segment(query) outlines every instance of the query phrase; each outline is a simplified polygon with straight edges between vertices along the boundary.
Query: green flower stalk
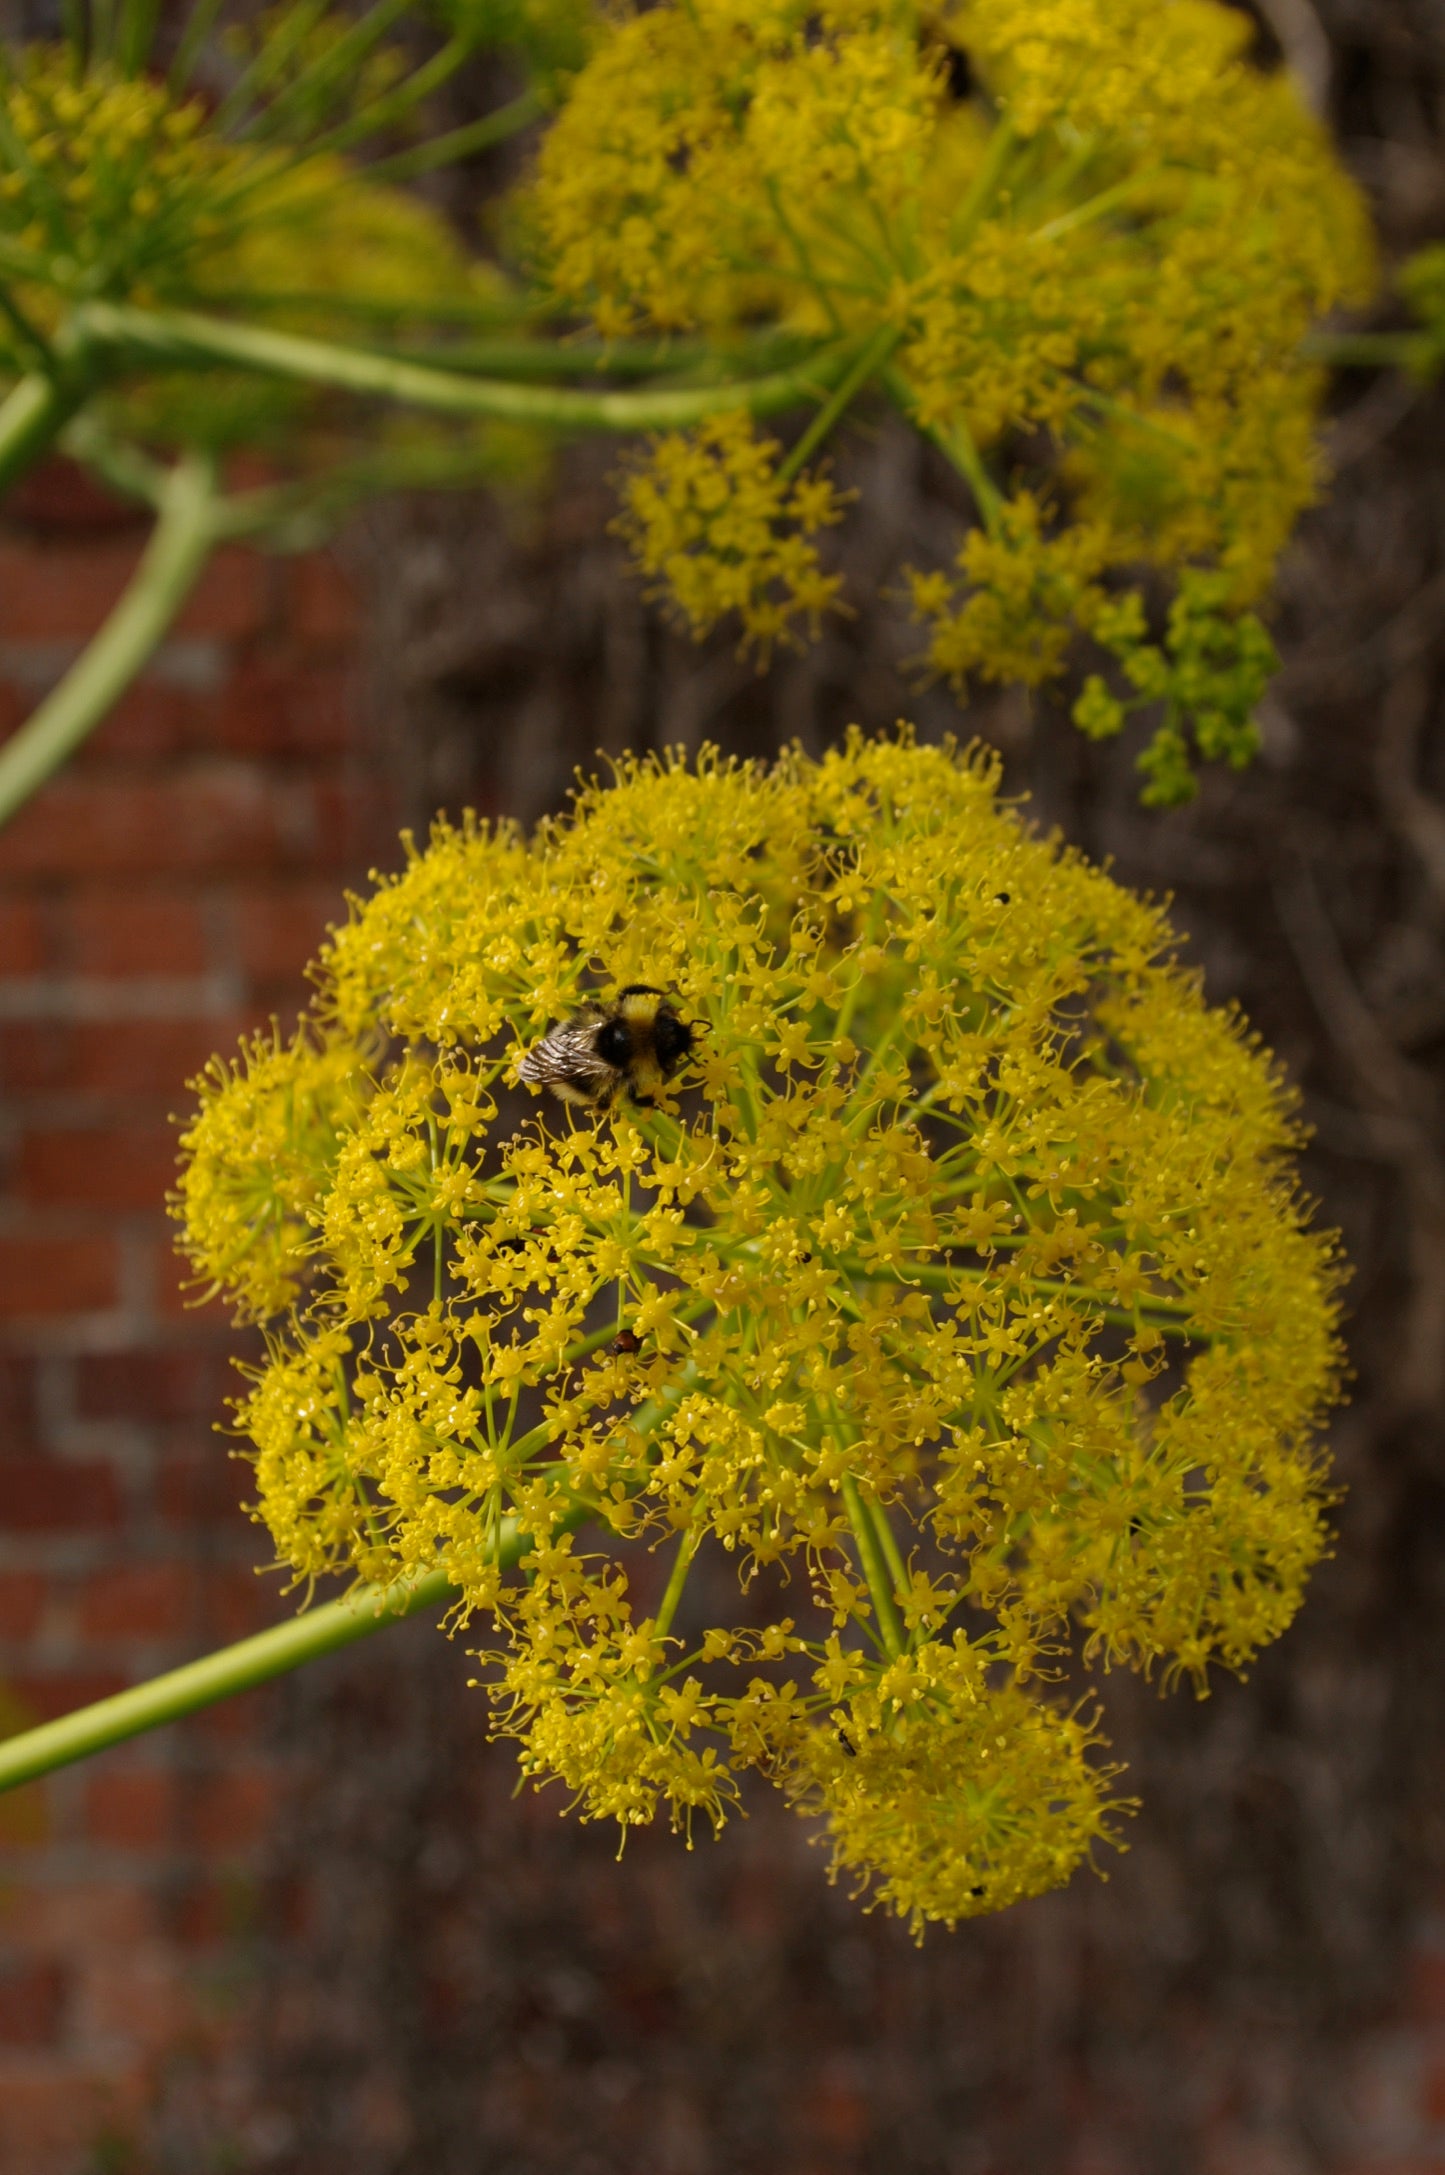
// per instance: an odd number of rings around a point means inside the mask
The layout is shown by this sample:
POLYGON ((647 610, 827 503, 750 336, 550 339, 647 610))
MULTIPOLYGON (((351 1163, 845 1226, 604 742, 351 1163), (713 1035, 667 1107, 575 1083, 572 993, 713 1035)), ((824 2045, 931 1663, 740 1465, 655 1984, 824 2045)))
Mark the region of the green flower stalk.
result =
POLYGON ((510 827, 444 826, 334 934, 297 1036, 251 1043, 203 1076, 176 1207, 197 1279, 266 1327, 267 1351, 235 1413, 277 1559, 303 1585, 332 1572, 387 1590, 443 1574, 456 1592, 455 1622, 477 1629, 498 1730, 587 1817, 717 1829, 753 1770, 824 1826, 835 1868, 914 1926, 965 1919, 1058 1884, 1118 1829, 1121 1802, 1081 1673, 1118 1663, 1204 1688, 1214 1664, 1237 1670, 1288 1625, 1326 1540, 1327 1481, 1316 1434, 1339 1381, 1334 1243, 1310 1230, 1289 1161, 1299 1136, 1288 1091, 1236 1016, 1206 1006, 1160 911, 1026 827, 986 756, 857 737, 818 764, 791 752, 773 767, 628 761, 530 839, 510 827), (518 1063, 565 1020, 587 1032, 635 984, 663 993, 693 1032, 685 1060, 657 1094, 564 1104, 523 1084, 518 1063))

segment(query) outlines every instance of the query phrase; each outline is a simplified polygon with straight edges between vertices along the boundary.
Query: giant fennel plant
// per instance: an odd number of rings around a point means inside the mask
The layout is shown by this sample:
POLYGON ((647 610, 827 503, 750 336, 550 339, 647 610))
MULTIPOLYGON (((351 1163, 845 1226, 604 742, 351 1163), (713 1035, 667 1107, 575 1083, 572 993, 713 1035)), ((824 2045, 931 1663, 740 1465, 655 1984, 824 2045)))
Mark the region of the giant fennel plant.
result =
MULTIPOLYGON (((1116 1663, 1202 1686, 1284 1629, 1326 1536, 1318 1422, 1336 1388, 1335 1259, 1294 1190, 1291 1099, 1238 1019, 1206 1008, 1159 912, 1026 827, 985 756, 919 749, 905 737, 768 769, 633 763, 540 833, 445 827, 336 932, 301 1030, 253 1043, 202 1081, 178 1206, 198 1279, 264 1328, 266 1355, 235 1415, 276 1555, 303 1588, 337 1572, 357 1593, 0 1747, 1 1788, 444 1600, 482 1655, 498 1728, 588 1816, 715 1830, 754 1771, 823 1823, 837 1867, 917 1927, 991 1909, 1064 1879, 1121 1816, 1088 1673, 1116 1663), (531 1099, 516 1066, 551 1026, 635 981, 665 988, 695 1026, 694 1058, 656 1106, 571 1111, 531 1099)), ((217 542, 307 543, 362 490, 509 473, 577 431, 619 436, 619 523, 644 577, 695 634, 728 621, 761 659, 847 607, 830 531, 866 517, 827 462, 889 407, 951 468, 965 528, 954 561, 895 570, 921 625, 920 667, 955 683, 1062 684, 1086 733, 1137 733, 1148 800, 1186 798, 1199 760, 1246 761, 1272 650, 1260 615, 1281 545, 1322 479, 1315 420, 1329 358, 1438 371, 1445 349, 1438 250, 1406 282, 1425 329, 1400 335, 1311 329, 1373 278, 1361 205, 1289 82, 1257 64, 1242 16, 1212 0, 666 1, 642 10, 563 0, 385 0, 362 16, 294 0, 228 30, 216 0, 174 25, 144 0, 77 0, 66 37, 0 59, 0 491, 56 444, 156 512, 135 581, 90 648, 0 753, 0 823, 45 782, 142 668, 217 542), (480 247, 406 184, 528 131, 480 247), (513 95, 460 123, 436 101, 475 55, 500 56, 513 95), (232 455, 260 451, 270 480, 242 487, 232 455)))
POLYGON ((1332 1242, 1310 1231, 1291 1170, 1292 1100, 1236 1016, 1206 1006, 1160 912, 1029 827, 1003 802, 990 758, 857 736, 819 763, 630 762, 537 833, 446 824, 334 934, 297 1034, 254 1041, 203 1078, 176 1210, 198 1279, 266 1327, 266 1355, 235 1415, 276 1557, 302 1585, 338 1570, 384 1589, 441 1573, 480 1646, 499 1730, 588 1817, 718 1828, 753 1770, 824 1821, 836 1864, 917 1927, 986 1912, 1061 1882, 1118 1818, 1084 1671, 1117 1663, 1204 1686, 1213 1664, 1238 1669, 1288 1624, 1325 1539, 1326 1486, 1315 1431, 1338 1378, 1332 1242), (574 1109, 518 1087, 518 1062, 557 1019, 638 981, 668 990, 697 1029, 694 1060, 657 1103, 574 1109))

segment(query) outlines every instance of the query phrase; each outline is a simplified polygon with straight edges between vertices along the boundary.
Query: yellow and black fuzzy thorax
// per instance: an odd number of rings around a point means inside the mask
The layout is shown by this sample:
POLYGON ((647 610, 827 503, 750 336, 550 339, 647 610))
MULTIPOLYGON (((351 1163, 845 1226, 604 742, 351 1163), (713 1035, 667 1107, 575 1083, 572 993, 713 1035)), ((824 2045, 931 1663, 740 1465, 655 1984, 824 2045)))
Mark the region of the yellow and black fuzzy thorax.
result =
POLYGON ((624 1091, 632 1102, 646 1108, 688 1059, 695 1045, 699 1028, 682 1018, 665 992, 650 985, 629 984, 609 1004, 590 1002, 547 1031, 541 1041, 518 1062, 518 1078, 549 1091, 562 1101, 599 1109, 607 1107, 624 1091))

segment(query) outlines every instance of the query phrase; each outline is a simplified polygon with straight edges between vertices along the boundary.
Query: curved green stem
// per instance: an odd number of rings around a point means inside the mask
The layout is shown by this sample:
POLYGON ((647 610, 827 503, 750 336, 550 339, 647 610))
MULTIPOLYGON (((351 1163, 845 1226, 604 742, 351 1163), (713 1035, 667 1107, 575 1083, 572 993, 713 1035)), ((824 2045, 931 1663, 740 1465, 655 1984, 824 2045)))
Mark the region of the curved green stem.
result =
POLYGON ((216 488, 211 463, 189 456, 178 463, 164 481, 157 523, 131 583, 94 639, 58 685, 0 751, 0 826, 9 820, 92 733, 152 653, 201 573, 218 533, 216 488))
POLYGON ((81 402, 82 388, 38 371, 21 378, 0 406, 0 493, 9 488, 50 448, 81 402))
MULTIPOLYGON (((446 1600, 455 1591, 444 1574, 435 1572, 393 1588, 370 1586, 162 1675, 0 1743, 0 1793, 258 1685, 446 1600)), ((523 1544, 514 1528, 503 1533, 498 1560, 515 1560, 523 1544)))
POLYGON ((231 324, 186 311, 146 312, 128 306, 92 303, 84 309, 85 331, 95 341, 137 358, 187 366, 223 364, 458 415, 485 417, 548 428, 626 432, 683 428, 724 410, 742 408, 758 416, 777 413, 829 390, 850 359, 847 351, 818 354, 802 366, 728 384, 631 392, 540 387, 473 378, 308 337, 231 324))

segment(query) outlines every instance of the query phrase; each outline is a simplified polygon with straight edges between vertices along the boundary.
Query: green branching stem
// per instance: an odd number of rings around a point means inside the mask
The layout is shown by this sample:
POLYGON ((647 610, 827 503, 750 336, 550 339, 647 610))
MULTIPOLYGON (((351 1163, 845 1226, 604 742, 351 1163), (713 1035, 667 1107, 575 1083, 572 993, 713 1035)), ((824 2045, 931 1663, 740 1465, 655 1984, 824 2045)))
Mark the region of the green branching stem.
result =
POLYGON ((408 150, 368 164, 366 171, 367 180, 396 184, 478 154, 510 139, 543 115, 546 106, 535 88, 529 88, 506 104, 476 120, 456 128, 408 150))
POLYGON ((990 474, 965 424, 959 418, 947 430, 925 424, 919 419, 915 397, 903 374, 891 365, 883 369, 883 383, 895 405, 940 451, 969 484, 981 521, 991 535, 997 532, 1004 502, 1002 493, 990 474))
POLYGON ((121 358, 183 367, 230 366, 441 412, 561 430, 641 431, 686 428, 717 412, 741 408, 757 416, 775 414, 827 394, 852 357, 849 349, 818 352, 803 365, 733 382, 706 386, 625 391, 547 388, 472 377, 305 336, 238 325, 183 310, 148 312, 124 305, 93 303, 84 306, 85 333, 98 345, 114 349, 121 358))
MULTIPOLYGON (((295 1618, 55 1720, 0 1741, 0 1794, 266 1682, 422 1612, 461 1600, 455 1582, 440 1569, 387 1585, 365 1585, 332 1602, 308 1609, 295 1618)), ((532 1536, 511 1517, 501 1517, 488 1541, 485 1555, 500 1570, 514 1569, 532 1549, 532 1536)), ((574 1499, 558 1523, 561 1530, 576 1528, 590 1515, 590 1506, 574 1499)))
POLYGON ((1003 508, 1003 496, 992 478, 966 425, 960 417, 947 430, 933 434, 936 442, 969 484, 981 520, 991 535, 997 532, 1003 508))
POLYGON ((892 1590, 895 1595, 902 1595, 907 1589, 909 1583, 907 1570, 903 1562, 891 1521, 884 1506, 874 1498, 868 1506, 879 1543, 890 1577, 892 1590))
POLYGON ((701 1537, 701 1527, 695 1523, 684 1531, 680 1538, 668 1581, 654 1624, 654 1632, 659 1639, 669 1632, 685 1587, 687 1576, 701 1537))
POLYGON ((384 128, 392 127, 409 115, 422 101, 444 86, 469 57, 474 47, 467 37, 455 37, 389 92, 350 113, 329 131, 307 141, 307 157, 343 154, 384 128))
POLYGON ((46 699, 0 751, 0 826, 9 820, 95 730, 153 652, 194 585, 223 527, 218 521, 219 500, 211 462, 189 456, 176 464, 162 484, 157 522, 134 577, 95 638, 46 699))
MULTIPOLYGON (((453 1597, 454 1590, 443 1572, 437 1572, 388 1588, 370 1586, 157 1677, 0 1743, 0 1793, 263 1683, 453 1597)), ((526 1543, 511 1521, 505 1521, 497 1553, 499 1562, 515 1563, 526 1543)))
POLYGON ((893 1576, 885 1556, 877 1527, 853 1475, 844 1474, 841 1485, 844 1502, 883 1646, 890 1656, 896 1659, 905 1651, 906 1641, 894 1598, 893 1576))
POLYGON ((886 325, 872 336, 779 468, 779 480, 788 481, 797 475, 834 428, 854 399, 883 366, 902 338, 901 328, 886 325))
POLYGON ((1317 330, 1308 335, 1300 346, 1304 359, 1333 368, 1397 368, 1409 375, 1428 380, 1438 375, 1445 361, 1445 350, 1439 337, 1430 332, 1415 329, 1402 331, 1360 332, 1317 330))
POLYGON ((0 406, 0 494, 11 487, 52 446, 84 397, 81 386, 38 370, 19 379, 0 406))
MULTIPOLYGON (((1075 1306, 1093 1318, 1136 1332, 1142 1329, 1189 1342, 1211 1344, 1218 1333, 1199 1326, 1191 1319, 1190 1301, 1167 1294, 1145 1294, 1133 1309, 1111 1304, 1084 1284, 1032 1275, 1027 1280, 1028 1290, 1049 1300, 1057 1298, 1075 1306)), ((898 1270, 842 1256, 833 1265, 859 1284, 893 1283, 901 1289, 913 1288, 932 1291, 957 1299, 964 1284, 984 1287, 995 1280, 993 1269, 909 1262, 898 1270)))
POLYGON ((994 200, 1005 169, 1019 142, 1018 132, 1011 118, 1005 115, 996 124, 981 165, 954 213, 950 228, 950 247, 956 251, 962 250, 972 238, 994 200))
POLYGON ((135 499, 157 512, 164 496, 168 471, 165 466, 134 446, 111 435, 98 420, 93 411, 83 411, 62 435, 59 450, 89 469, 96 478, 119 497, 135 499))

